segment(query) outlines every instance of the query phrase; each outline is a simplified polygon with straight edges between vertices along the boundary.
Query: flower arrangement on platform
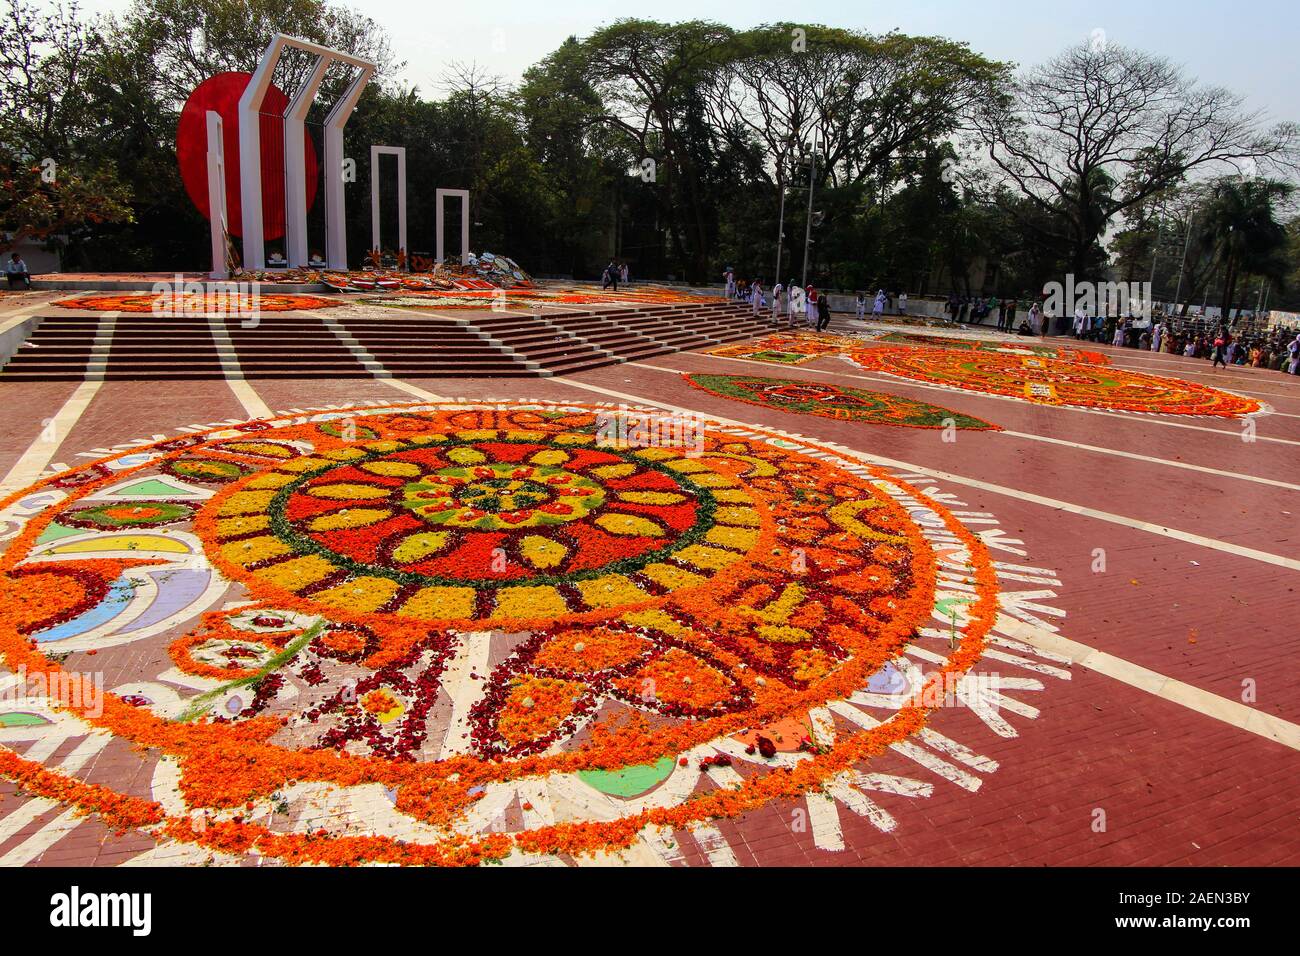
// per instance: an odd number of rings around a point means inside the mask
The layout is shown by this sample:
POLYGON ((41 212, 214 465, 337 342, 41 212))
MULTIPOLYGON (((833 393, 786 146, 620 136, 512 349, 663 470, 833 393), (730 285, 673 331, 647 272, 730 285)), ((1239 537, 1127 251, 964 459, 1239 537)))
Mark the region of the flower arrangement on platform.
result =
POLYGON ((650 828, 676 828, 744 814, 811 791, 923 729, 933 708, 918 696, 881 721, 841 727, 833 742, 809 732, 807 747, 777 749, 782 729, 854 694, 913 642, 935 613, 941 566, 963 584, 964 621, 936 674, 963 673, 974 664, 998 612, 997 578, 985 545, 940 503, 895 477, 753 428, 709 427, 702 447, 604 447, 597 438, 599 408, 539 404, 526 407, 447 406, 363 407, 235 426, 131 448, 131 464, 96 462, 48 479, 2 503, 54 486, 65 492, 12 536, 0 561, 0 653, 8 667, 57 675, 65 660, 40 642, 50 628, 98 606, 131 561, 32 557, 50 528, 76 528, 93 540, 156 524, 201 543, 205 562, 229 585, 228 599, 167 632, 169 664, 196 681, 174 710, 158 710, 141 691, 105 700, 100 714, 64 699, 65 713, 137 749, 175 762, 184 814, 0 751, 0 774, 32 792, 99 815, 111 825, 236 854, 253 852, 289 863, 472 864, 520 853, 573 854, 616 851, 650 828), (525 800, 523 823, 507 829, 471 826, 479 803, 553 777, 582 780, 633 769, 659 782, 668 774, 734 774, 740 761, 750 761, 735 785, 705 788, 688 798, 633 804, 611 818, 540 819, 525 800), (320 830, 317 801, 383 791, 394 828, 416 821, 410 835, 320 830), (173 498, 103 505, 117 484, 162 476, 207 487, 199 505, 182 509, 173 498), (284 813, 259 811, 304 788, 313 796, 284 813), (11 597, 36 592, 42 609, 11 597))
POLYGON ((683 373, 683 377, 693 386, 714 395, 781 411, 821 416, 838 420, 919 428, 943 428, 949 426, 971 430, 997 430, 998 426, 977 418, 919 401, 869 390, 820 382, 737 375, 716 375, 701 373, 683 373))
POLYGON ((847 349, 860 346, 862 340, 851 337, 809 332, 792 331, 771 334, 750 342, 720 347, 709 351, 710 355, 785 365, 799 365, 823 356, 840 354, 847 349))
POLYGON ((1197 383, 1165 377, 1032 356, 1018 356, 968 350, 879 346, 852 351, 851 360, 862 369, 961 390, 1012 397, 1039 404, 1119 410, 1140 413, 1240 417, 1262 410, 1258 401, 1197 383))
POLYGON ((244 312, 278 312, 296 310, 314 310, 333 307, 342 304, 337 300, 314 295, 258 293, 234 297, 215 292, 203 294, 109 293, 84 295, 55 301, 53 304, 65 309, 103 312, 112 311, 131 313, 190 314, 222 313, 227 311, 244 312))

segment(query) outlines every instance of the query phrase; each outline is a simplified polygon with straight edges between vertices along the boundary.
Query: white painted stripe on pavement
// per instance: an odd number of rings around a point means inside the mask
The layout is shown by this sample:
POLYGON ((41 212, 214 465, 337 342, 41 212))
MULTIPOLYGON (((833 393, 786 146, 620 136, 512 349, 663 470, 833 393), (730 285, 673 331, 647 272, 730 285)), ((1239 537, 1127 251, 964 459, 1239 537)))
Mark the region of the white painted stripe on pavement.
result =
POLYGON ((1102 651, 1001 614, 997 626, 999 630, 1039 649, 1066 656, 1075 664, 1188 708, 1201 714, 1269 739, 1295 750, 1300 750, 1300 725, 1190 685, 1102 651))

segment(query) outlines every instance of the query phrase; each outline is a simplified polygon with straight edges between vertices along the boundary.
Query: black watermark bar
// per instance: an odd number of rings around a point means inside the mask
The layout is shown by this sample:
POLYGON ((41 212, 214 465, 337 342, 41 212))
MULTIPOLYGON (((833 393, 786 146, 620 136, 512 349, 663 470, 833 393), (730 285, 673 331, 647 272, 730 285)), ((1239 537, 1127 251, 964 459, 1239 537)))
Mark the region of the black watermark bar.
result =
POLYGON ((948 942, 964 948, 973 933, 988 933, 987 939, 1054 940, 1126 939, 1228 945, 1258 931, 1274 935, 1295 925, 1292 869, 858 868, 842 865, 796 869, 483 868, 475 870, 277 868, 33 869, 0 871, 9 911, 33 937, 105 939, 130 948, 198 942, 211 918, 243 935, 283 946, 373 941, 374 928, 420 922, 432 932, 485 932, 500 920, 547 934, 578 917, 593 939, 628 933, 652 913, 679 939, 724 929, 729 939, 762 938, 776 913, 765 909, 774 900, 807 907, 820 941, 859 938, 865 926, 888 927, 919 944, 956 933, 948 942))

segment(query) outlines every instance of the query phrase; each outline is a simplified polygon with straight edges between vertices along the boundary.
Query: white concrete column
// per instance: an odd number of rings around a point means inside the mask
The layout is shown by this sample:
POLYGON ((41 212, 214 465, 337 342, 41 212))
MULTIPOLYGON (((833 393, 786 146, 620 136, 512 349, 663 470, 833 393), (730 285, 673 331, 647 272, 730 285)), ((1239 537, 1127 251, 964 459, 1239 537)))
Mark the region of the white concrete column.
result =
POLYGON ((378 181, 380 156, 393 154, 397 159, 398 242, 399 249, 409 254, 407 242, 407 202, 406 151, 404 147, 372 145, 370 156, 371 182, 372 248, 376 249, 381 248, 381 229, 380 202, 378 181))
POLYGON ((375 65, 349 58, 348 62, 359 67, 360 72, 343 96, 329 113, 325 123, 325 166, 324 170, 327 238, 327 261, 330 269, 345 271, 348 267, 346 241, 345 196, 343 176, 344 153, 343 142, 343 129, 356 104, 374 72, 375 65))
POLYGON ((467 264, 469 252, 469 222, 470 216, 469 191, 464 189, 448 189, 438 188, 435 192, 435 229, 436 233, 435 244, 436 251, 435 256, 436 261, 441 262, 445 259, 445 201, 447 197, 460 197, 462 204, 461 249, 461 265, 467 264))
POLYGON ((227 211, 224 155, 223 123, 219 113, 210 110, 206 112, 207 148, 206 160, 212 259, 211 279, 228 279, 226 249, 227 211))
POLYGON ((308 260, 305 129, 306 118, 324 77, 330 60, 318 54, 312 72, 286 109, 284 121, 285 195, 285 254, 291 267, 306 267, 308 260))

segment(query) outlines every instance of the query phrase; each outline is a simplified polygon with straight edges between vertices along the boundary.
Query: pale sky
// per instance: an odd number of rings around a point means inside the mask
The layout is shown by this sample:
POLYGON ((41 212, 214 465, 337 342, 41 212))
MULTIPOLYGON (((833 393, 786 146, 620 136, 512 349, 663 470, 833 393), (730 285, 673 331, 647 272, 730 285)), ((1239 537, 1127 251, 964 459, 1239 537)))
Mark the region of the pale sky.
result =
MULTIPOLYGON (((1204 82, 1226 86, 1247 97, 1250 107, 1265 109, 1273 119, 1300 121, 1300 92, 1297 41, 1300 37, 1300 3, 1290 0, 1006 0, 978 3, 968 0, 907 0, 885 3, 874 0, 804 0, 797 4, 764 0, 725 3, 708 0, 656 0, 643 6, 585 0, 456 0, 434 4, 426 0, 371 0, 350 4, 387 28, 398 60, 408 61, 400 79, 419 86, 426 96, 439 95, 439 79, 451 61, 473 62, 511 82, 572 34, 585 36, 598 26, 626 15, 667 21, 708 18, 740 29, 785 18, 840 27, 941 36, 969 43, 973 49, 995 59, 1031 65, 1103 29, 1108 40, 1167 56, 1204 82)), ((125 10, 130 0, 81 0, 82 9, 93 12, 125 10)))

